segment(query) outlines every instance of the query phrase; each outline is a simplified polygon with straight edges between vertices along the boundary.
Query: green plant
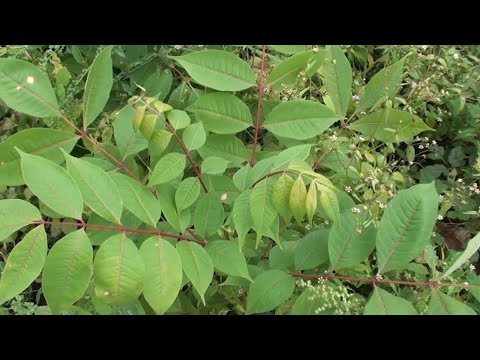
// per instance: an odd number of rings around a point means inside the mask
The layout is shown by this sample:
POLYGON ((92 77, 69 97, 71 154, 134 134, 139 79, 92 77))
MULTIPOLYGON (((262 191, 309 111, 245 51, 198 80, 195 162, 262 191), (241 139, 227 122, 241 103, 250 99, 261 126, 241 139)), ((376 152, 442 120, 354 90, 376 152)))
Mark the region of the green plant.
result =
MULTIPOLYGON (((0 202, 0 235, 6 260, 0 281, 0 302, 20 314, 15 298, 37 281, 47 305, 27 306, 32 312, 62 314, 252 314, 274 312, 278 314, 476 314, 480 309, 480 280, 470 267, 480 245, 480 234, 471 239, 464 252, 445 252, 434 233, 438 217, 458 210, 453 200, 446 206, 439 194, 453 199, 460 190, 436 181, 444 171, 436 167, 435 174, 414 168, 422 165, 421 146, 430 148, 429 155, 434 162, 443 133, 429 115, 426 121, 417 115, 416 105, 422 106, 424 86, 403 87, 406 67, 414 82, 431 68, 412 66, 423 55, 422 48, 373 48, 380 55, 374 61, 370 47, 309 46, 192 46, 99 46, 5 47, 0 58, 0 98, 9 109, 22 113, 21 131, 7 133, 0 146, 0 184, 15 190, 0 202)), ((460 144, 447 161, 453 166, 479 151, 460 144)), ((473 109, 473 101, 461 92, 465 109, 473 109)), ((470 172, 472 195, 478 194, 473 180, 480 175, 470 172)), ((449 174, 451 186, 460 182, 449 174)), ((474 116, 468 126, 475 126, 474 116)))

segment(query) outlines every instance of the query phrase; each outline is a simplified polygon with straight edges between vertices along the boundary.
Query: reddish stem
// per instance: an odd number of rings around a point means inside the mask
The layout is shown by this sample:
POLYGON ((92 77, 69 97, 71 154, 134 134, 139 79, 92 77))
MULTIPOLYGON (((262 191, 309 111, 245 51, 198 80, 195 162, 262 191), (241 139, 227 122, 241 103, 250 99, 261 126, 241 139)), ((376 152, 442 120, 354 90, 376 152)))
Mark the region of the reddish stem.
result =
POLYGON ((84 228, 90 228, 102 230, 122 232, 127 232, 140 234, 153 235, 158 235, 166 237, 175 238, 181 240, 192 241, 204 246, 206 245, 206 241, 202 240, 194 239, 183 236, 170 233, 158 230, 145 230, 129 228, 121 227, 114 227, 94 224, 71 222, 48 221, 44 220, 38 220, 40 221, 35 221, 31 224, 41 225, 39 224, 47 225, 68 226, 72 226, 84 228))
POLYGON ((255 165, 256 161, 256 151, 259 134, 260 126, 260 117, 262 101, 264 85, 264 75, 265 65, 266 45, 262 45, 262 51, 261 70, 259 82, 258 93, 258 99, 256 117, 255 132, 254 139, 253 148, 250 161, 251 166, 255 165))

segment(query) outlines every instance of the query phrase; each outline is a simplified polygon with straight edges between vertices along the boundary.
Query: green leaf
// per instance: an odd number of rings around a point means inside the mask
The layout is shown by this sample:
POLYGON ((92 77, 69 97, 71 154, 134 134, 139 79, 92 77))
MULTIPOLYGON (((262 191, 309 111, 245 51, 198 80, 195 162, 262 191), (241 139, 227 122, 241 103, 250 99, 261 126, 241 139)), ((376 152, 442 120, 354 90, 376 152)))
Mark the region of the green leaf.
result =
POLYGON ((202 237, 213 235, 220 228, 223 223, 224 219, 224 209, 222 204, 220 200, 213 192, 209 192, 208 194, 199 201, 195 209, 194 215, 194 219, 193 219, 196 232, 202 237))
POLYGON ((277 245, 273 247, 270 251, 269 256, 269 264, 271 269, 293 270, 294 266, 294 253, 300 241, 286 241, 282 243, 282 246, 277 245))
POLYGON ((244 255, 239 250, 233 241, 218 240, 210 243, 206 248, 206 250, 210 256, 214 267, 219 271, 232 276, 236 276, 251 280, 244 255))
POLYGON ((376 243, 378 267, 378 273, 386 272, 393 269, 399 269, 418 255, 425 247, 430 239, 437 216, 438 202, 438 196, 433 183, 416 185, 408 189, 400 191, 389 203, 379 224, 376 239, 376 243))
POLYGON ((363 225, 368 219, 367 213, 353 214, 350 209, 342 212, 340 218, 340 222, 335 222, 330 231, 328 243, 328 250, 332 270, 350 267, 359 264, 366 259, 372 253, 375 248, 375 230, 373 226, 365 227, 363 225))
POLYGON ((175 193, 175 202, 178 213, 179 212, 191 206, 199 196, 201 190, 199 181, 197 177, 191 177, 183 180, 179 185, 175 193))
POLYGON ((172 86, 173 78, 171 71, 169 69, 165 69, 159 72, 157 71, 149 76, 145 82, 143 87, 145 88, 145 96, 151 97, 155 97, 162 102, 168 94, 172 86))
POLYGON ((134 108, 130 105, 126 105, 120 110, 116 119, 113 124, 115 141, 122 154, 122 158, 125 159, 130 156, 138 153, 148 147, 148 140, 144 138, 140 132, 134 130, 133 125, 136 113, 134 108))
POLYGON ((480 233, 477 233, 477 235, 468 241, 467 247, 464 251, 440 278, 440 279, 448 277, 451 274, 458 269, 463 265, 474 255, 475 255, 480 247, 480 233))
POLYGON ((9 107, 16 111, 24 113, 31 116, 43 118, 54 117, 59 115, 59 109, 57 99, 54 91, 47 76, 31 63, 22 60, 10 58, 0 58, 0 99, 9 107))
POLYGON ((283 270, 273 269, 264 272, 257 276, 252 284, 250 285, 247 300, 247 305, 246 314, 264 313, 274 309, 281 305, 291 297, 295 288, 295 279, 283 270))
POLYGON ((270 131, 275 135, 300 140, 308 139, 320 134, 326 130, 341 118, 330 109, 321 103, 308 100, 291 100, 293 101, 284 102, 276 106, 267 116, 262 126, 270 131))
POLYGON ((304 51, 309 47, 306 45, 271 45, 268 47, 283 54, 291 55, 296 54, 300 52, 304 51))
POLYGON ((307 191, 302 176, 299 176, 292 186, 290 193, 289 202, 289 206, 292 213, 297 222, 297 223, 301 223, 306 212, 306 201, 307 191))
POLYGON ((93 251, 91 243, 84 230, 80 229, 65 236, 54 244, 47 257, 42 276, 42 289, 47 303, 55 313, 69 307, 82 298, 90 283, 90 279, 92 271, 93 251))
POLYGON ((0 241, 5 239, 16 231, 27 225, 32 223, 34 221, 41 220, 42 216, 37 208, 26 201, 18 199, 6 199, 4 200, 0 200, 0 241))
POLYGON ((262 236, 268 232, 270 227, 277 216, 274 207, 272 199, 273 187, 271 183, 267 178, 258 183, 253 189, 250 194, 250 212, 254 227, 257 233, 257 248, 262 236))
POLYGON ((112 179, 100 168, 86 161, 76 158, 64 153, 66 160, 68 172, 73 178, 77 184, 81 192, 85 204, 93 211, 105 219, 119 224, 123 210, 122 198, 116 185, 112 179))
POLYGON ((140 250, 141 255, 145 264, 146 271, 145 276, 145 281, 143 294, 145 299, 157 314, 164 314, 171 306, 174 302, 181 288, 183 275, 181 258, 176 248, 167 241, 159 237, 151 237, 142 243, 140 250))
POLYGON ((148 145, 151 157, 159 157, 166 149, 170 142, 172 136, 171 132, 164 130, 155 130, 151 137, 148 141, 148 145))
POLYGON ((431 291, 431 298, 430 302, 428 306, 428 315, 478 315, 473 309, 459 301, 433 288, 431 291))
POLYGON ((340 222, 340 208, 338 200, 335 191, 326 186, 321 185, 317 183, 317 186, 320 192, 319 203, 320 207, 330 220, 336 223, 340 222))
POLYGON ((473 281, 470 281, 470 286, 468 290, 479 303, 480 301, 480 276, 476 276, 473 281))
POLYGON ((208 93, 199 97, 199 98, 189 109, 195 113, 197 120, 201 121, 206 129, 212 132, 220 134, 232 134, 240 132, 253 125, 253 119, 248 107, 244 102, 234 95, 227 93, 214 92, 216 93, 208 93))
POLYGON ((322 65, 318 72, 323 76, 323 81, 328 95, 332 101, 336 112, 340 116, 345 118, 351 98, 352 90, 352 69, 342 49, 337 45, 326 46, 326 60, 322 62, 322 65))
POLYGON ((365 116, 351 124, 350 128, 363 134, 387 143, 396 143, 410 141, 417 135, 424 131, 433 130, 429 127, 417 116, 408 112, 389 108, 385 109, 365 116))
POLYGON ((307 270, 312 269, 329 261, 328 244, 329 230, 328 230, 322 228, 309 232, 306 236, 301 239, 295 251, 294 257, 295 263, 295 268, 298 270, 307 270))
POLYGON ((145 266, 138 250, 134 243, 127 237, 124 232, 113 236, 106 240, 100 247, 96 254, 94 262, 94 276, 96 296, 106 303, 125 304, 139 297, 143 290, 145 274, 145 266))
POLYGON ((281 215, 287 224, 290 220, 291 216, 292 216, 290 208, 290 197, 291 191, 294 181, 290 176, 285 173, 283 173, 277 180, 274 185, 272 197, 272 200, 275 210, 281 215))
POLYGON ((291 86, 295 84, 299 76, 300 72, 306 69, 309 62, 313 57, 314 53, 310 50, 311 51, 304 51, 296 54, 284 60, 277 65, 275 67, 271 72, 266 81, 265 85, 275 90, 282 90, 283 86, 291 86))
POLYGON ((311 184, 308 191, 306 198, 306 204, 305 202, 307 218, 310 225, 311 227, 312 225, 313 217, 315 214, 317 207, 318 203, 317 196, 317 188, 315 184, 311 184))
POLYGON ((246 235, 249 231, 254 226, 250 211, 250 191, 248 190, 241 193, 236 199, 233 206, 232 215, 233 222, 238 236, 240 250, 241 248, 242 250, 246 235))
POLYGON ((60 150, 63 149, 68 152, 72 150, 79 138, 74 133, 51 129, 43 128, 31 128, 16 133, 0 143, 0 184, 12 186, 23 185, 25 182, 22 175, 20 157, 15 147, 27 153, 41 156, 57 164, 61 164, 65 160, 60 150))
POLYGON ((135 216, 144 222, 155 227, 161 215, 161 203, 147 188, 135 180, 125 175, 116 173, 113 173, 109 175, 112 178, 121 194, 123 204, 127 210, 128 210, 135 216))
POLYGON ((171 110, 167 112, 166 111, 166 116, 169 122, 173 127, 174 129, 179 130, 177 129, 182 129, 190 125, 191 120, 187 113, 185 111, 181 110, 171 110))
POLYGON ((310 150, 313 144, 306 144, 302 145, 299 145, 291 147, 283 151, 276 155, 273 161, 273 169, 281 169, 286 168, 291 161, 297 159, 302 160, 306 160, 310 154, 310 150))
POLYGON ((114 46, 106 46, 96 57, 92 64, 86 81, 83 106, 83 120, 84 128, 87 128, 98 116, 104 108, 110 96, 110 92, 113 85, 113 73, 111 53, 114 46))
POLYGON ((8 256, 0 281, 0 305, 13 298, 28 288, 31 284, 40 274, 44 265, 47 252, 47 238, 43 224, 39 225, 33 229, 23 238, 21 242, 17 244, 8 256))
POLYGON ((221 50, 202 50, 179 56, 170 56, 175 60, 182 65, 191 77, 199 84, 220 91, 238 91, 246 89, 256 85, 256 81, 254 72, 246 62, 233 53, 221 50))
MULTIPOLYGON (((118 225, 107 221, 96 214, 92 212, 92 215, 88 219, 87 224, 86 233, 90 240, 93 246, 99 246, 115 233, 110 230, 106 230, 102 229, 92 228, 91 225, 100 225, 112 228, 118 228, 118 225)), ((122 225, 126 228, 140 229, 142 225, 142 221, 129 211, 124 211, 121 221, 122 225)), ((137 240, 138 237, 144 235, 138 234, 130 233, 130 236, 133 240, 137 240)))
POLYGON ((22 151, 17 149, 21 157, 21 165, 24 179, 27 185, 32 192, 34 194, 52 210, 64 216, 80 220, 83 212, 83 201, 81 193, 75 181, 67 171, 58 165, 50 161, 39 156, 26 154, 22 151))
POLYGON ((198 151, 202 158, 204 159, 208 157, 221 157, 231 162, 231 166, 240 165, 249 159, 250 153, 246 148, 242 141, 233 135, 223 135, 213 134, 208 136, 205 143, 198 151))
POLYGON ((365 110, 371 107, 379 100, 386 97, 393 99, 400 86, 403 75, 403 69, 404 59, 401 60, 392 65, 381 70, 372 77, 366 86, 363 96, 361 98, 356 110, 357 113, 365 110))
POLYGON ((201 169, 202 173, 216 175, 222 175, 225 171, 228 166, 229 162, 226 160, 222 158, 218 157, 208 157, 202 162, 201 169))
POLYGON ((186 159, 184 154, 176 153, 169 153, 160 159, 157 163, 151 175, 149 182, 149 186, 152 186, 160 184, 169 182, 181 174, 185 167, 186 163, 186 159))
POLYGON ((164 184, 156 187, 157 191, 157 196, 162 208, 162 212, 168 223, 170 225, 178 232, 184 232, 187 226, 191 225, 191 216, 190 209, 185 209, 179 212, 176 210, 175 203, 175 187, 170 184, 164 184))
POLYGON ((184 272, 200 296, 205 306, 205 300, 204 295, 212 280, 214 273, 214 267, 211 259, 205 249, 195 242, 183 241, 179 241, 176 246, 182 262, 184 272))
POLYGON ((195 123, 186 127, 182 135, 183 141, 186 147, 189 151, 196 150, 200 148, 205 144, 206 138, 206 133, 201 123, 195 123))
POLYGON ((369 300, 365 306, 364 315, 418 315, 415 309, 411 303, 404 299, 400 297, 393 295, 386 291, 376 286, 369 300))

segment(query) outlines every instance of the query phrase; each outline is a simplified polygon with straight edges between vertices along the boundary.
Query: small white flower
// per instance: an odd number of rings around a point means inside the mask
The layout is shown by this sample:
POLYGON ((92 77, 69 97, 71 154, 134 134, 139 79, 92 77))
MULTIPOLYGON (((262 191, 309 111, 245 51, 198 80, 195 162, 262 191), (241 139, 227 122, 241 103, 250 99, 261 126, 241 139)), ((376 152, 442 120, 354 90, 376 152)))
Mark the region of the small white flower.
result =
POLYGON ((358 95, 353 95, 352 98, 352 100, 356 102, 360 100, 360 96, 358 95))
POLYGON ((421 143, 418 147, 420 149, 424 149, 424 147, 421 143))
POLYGON ((34 83, 34 79, 33 76, 28 76, 26 81, 27 81, 28 84, 32 84, 34 83))
POLYGON ((469 267, 470 270, 473 271, 475 270, 475 267, 472 263, 469 267))
POLYGON ((468 282, 464 282, 463 285, 468 286, 470 284, 468 282))
POLYGON ((345 189, 345 190, 347 193, 351 193, 352 192, 352 188, 350 186, 346 186, 345 189))
POLYGON ((463 183, 463 179, 461 178, 460 178, 456 181, 459 183, 463 183))
POLYGON ((409 161, 409 165, 413 165, 413 161, 409 161))
POLYGON ((355 207, 354 208, 353 207, 351 211, 353 214, 357 214, 361 212, 361 210, 355 207))
POLYGON ((434 145, 436 145, 438 143, 434 140, 432 140, 431 144, 434 145))
POLYGON ((438 215, 437 219, 439 220, 443 220, 445 218, 441 215, 438 215))
POLYGON ((454 53, 453 56, 453 57, 455 60, 459 59, 460 55, 458 53, 454 53))
POLYGON ((227 193, 223 193, 220 198, 221 201, 223 201, 227 200, 228 196, 228 195, 227 193))
POLYGON ((333 141, 336 141, 338 138, 335 134, 331 136, 330 135, 330 139, 333 141))

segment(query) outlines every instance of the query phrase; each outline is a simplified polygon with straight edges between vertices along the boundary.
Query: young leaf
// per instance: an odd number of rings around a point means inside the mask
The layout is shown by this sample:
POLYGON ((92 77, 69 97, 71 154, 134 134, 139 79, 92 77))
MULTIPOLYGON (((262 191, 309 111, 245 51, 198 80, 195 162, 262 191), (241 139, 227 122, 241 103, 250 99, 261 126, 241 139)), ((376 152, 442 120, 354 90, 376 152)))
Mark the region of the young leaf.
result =
MULTIPOLYGON (((148 142, 148 147, 150 152, 151 158, 155 157, 159 157, 166 149, 170 142, 172 136, 171 132, 164 130, 155 130, 152 135, 148 142)), ((151 160, 151 163, 156 163, 151 160)))
POLYGON ((145 299, 154 310, 156 314, 164 314, 171 306, 177 297, 182 285, 182 264, 180 256, 176 248, 167 241, 159 237, 151 237, 144 241, 140 249, 140 252, 146 267, 144 290, 143 292, 145 299))
POLYGON ((320 207, 330 220, 336 223, 340 222, 340 208, 338 200, 335 191, 330 188, 331 187, 320 185, 322 184, 317 183, 318 188, 320 192, 319 203, 320 207))
POLYGON ((123 204, 127 210, 128 210, 135 216, 144 222, 155 227, 161 215, 161 203, 146 187, 128 176, 121 174, 113 173, 109 176, 112 178, 121 194, 123 204))
POLYGON ((206 138, 206 133, 201 123, 196 123, 190 125, 186 127, 182 135, 183 141, 186 147, 189 151, 196 150, 200 148, 205 144, 206 138))
POLYGON ((81 219, 83 208, 83 201, 81 193, 73 178, 69 175, 67 171, 58 165, 50 161, 39 156, 26 154, 22 151, 17 149, 21 157, 21 165, 24 179, 30 190, 43 202, 54 211, 66 217, 77 219, 81 219))
POLYGON ((272 199, 273 187, 271 183, 267 178, 258 183, 253 189, 250 194, 250 210, 251 216, 257 235, 257 248, 262 236, 267 233, 269 228, 275 220, 277 216, 274 208, 272 199))
POLYGON ((186 112, 182 110, 171 110, 167 112, 166 111, 166 116, 169 122, 173 127, 173 128, 177 130, 182 129, 188 126, 191 122, 190 118, 186 112))
POLYGON ((300 72, 306 69, 309 62, 313 57, 314 53, 310 50, 311 51, 304 51, 296 54, 284 60, 277 65, 275 67, 272 71, 268 77, 266 81, 266 86, 276 90, 281 90, 285 86, 290 86, 294 85, 298 78, 300 72))
POLYGON ((305 140, 320 134, 326 130, 341 118, 330 109, 321 103, 308 100, 291 100, 293 101, 284 102, 275 107, 267 116, 262 126, 270 131, 275 135, 300 140, 305 140))
POLYGON ((208 244, 206 250, 210 256, 214 266, 218 270, 228 275, 241 277, 246 279, 251 280, 244 255, 239 250, 233 241, 217 240, 208 244))
POLYGON ((185 167, 186 163, 186 159, 184 154, 176 153, 169 153, 160 159, 157 163, 151 175, 149 182, 149 187, 156 185, 166 183, 172 180, 181 174, 185 167))
POLYGON ((335 270, 352 266, 359 264, 367 258, 372 253, 375 248, 375 230, 373 226, 365 227, 362 225, 368 218, 366 212, 355 214, 349 209, 342 212, 340 217, 342 221, 334 223, 330 231, 328 242, 328 250, 332 270, 335 270))
POLYGON ((63 163, 65 159, 60 149, 64 149, 66 152, 70 152, 80 137, 73 133, 58 130, 43 128, 30 128, 16 133, 0 143, 0 184, 15 186, 25 184, 22 174, 20 162, 20 156, 14 147, 16 147, 25 152, 43 157, 57 164, 63 163))
POLYGON ((213 192, 209 192, 208 194, 199 201, 195 209, 194 216, 194 224, 196 232, 202 237, 213 235, 220 227, 223 223, 224 219, 224 209, 222 204, 219 198, 213 192))
POLYGON ((3 200, 0 200, 0 242, 16 231, 36 220, 41 220, 42 216, 37 208, 26 201, 18 199, 7 199, 3 200))
POLYGON ((234 54, 223 50, 202 50, 179 56, 170 56, 183 66, 191 77, 199 84, 220 91, 240 91, 255 86, 255 75, 249 64, 234 54))
POLYGON ((209 131, 220 134, 232 134, 240 132, 253 125, 253 121, 252 116, 247 105, 237 97, 231 94, 217 92, 215 93, 208 93, 199 97, 199 98, 190 109, 195 113, 196 119, 203 123, 204 127, 209 131))
POLYGON ((113 72, 111 54, 113 46, 107 46, 98 54, 93 62, 86 81, 83 108, 83 120, 84 128, 87 128, 98 116, 104 108, 110 96, 110 92, 113 85, 113 72))
POLYGON ((476 233, 478 234, 469 241, 465 250, 456 260, 450 267, 440 278, 440 279, 448 277, 451 274, 458 269, 470 259, 473 255, 477 253, 477 252, 480 247, 480 233, 476 233))
POLYGON ((33 229, 25 236, 21 242, 16 245, 9 255, 5 265, 0 282, 0 305, 13 298, 25 290, 40 274, 44 265, 47 252, 47 238, 43 224, 39 225, 33 229))
POLYGON ((127 303, 139 297, 143 290, 145 273, 145 266, 136 245, 123 233, 112 236, 106 240, 100 247, 96 254, 94 262, 94 276, 96 296, 106 303, 123 304, 127 303))
POLYGON ((388 205, 379 224, 376 239, 376 243, 378 267, 378 273, 400 268, 417 256, 425 247, 430 239, 437 216, 438 204, 438 197, 433 182, 429 184, 420 184, 399 192, 388 205))
POLYGON ((179 185, 175 193, 175 202, 177 211, 180 212, 185 209, 191 206, 199 196, 201 189, 200 184, 198 178, 194 177, 189 177, 191 178, 184 179, 179 185))
POLYGON ((254 225, 251 217, 250 210, 250 193, 248 190, 241 193, 236 199, 233 206, 232 215, 233 222, 238 236, 240 250, 241 248, 242 250, 245 239, 245 236, 254 225))
POLYGON ((428 308, 428 315, 478 315, 473 309, 459 301, 433 288, 431 291, 431 299, 428 308))
POLYGON ((306 198, 306 205, 305 203, 307 217, 309 224, 312 226, 313 217, 316 211, 318 202, 317 199, 317 188, 315 184, 311 184, 308 191, 306 198))
POLYGON ((277 180, 274 185, 272 197, 272 200, 274 207, 281 216, 282 216, 287 224, 290 220, 291 216, 290 205, 290 196, 292 188, 294 181, 290 176, 285 173, 283 173, 277 180))
POLYGON ((84 230, 80 229, 65 236, 54 244, 47 257, 42 276, 42 289, 47 303, 54 312, 68 308, 82 297, 89 286, 92 269, 93 255, 93 251, 91 243, 84 230))
POLYGON ((8 107, 31 116, 43 118, 53 117, 57 117, 60 113, 56 96, 54 91, 47 76, 32 64, 26 61, 12 58, 0 58, 0 98, 8 107))
POLYGON ((100 168, 88 162, 71 156, 64 152, 66 160, 68 172, 74 179, 80 190, 85 204, 96 213, 107 220, 120 224, 120 221, 123 210, 122 198, 116 185, 112 179, 100 168))
POLYGON ((140 132, 134 130, 132 125, 135 118, 135 110, 131 105, 127 105, 120 110, 116 119, 113 124, 115 141, 122 154, 122 159, 125 159, 130 156, 138 153, 148 147, 148 140, 144 138, 140 132))
POLYGON ((364 315, 417 315, 416 311, 412 304, 406 300, 400 297, 393 295, 386 291, 376 286, 369 300, 365 306, 364 315))
POLYGON ((299 176, 292 186, 290 193, 289 202, 289 206, 292 213, 297 222, 297 223, 301 223, 306 212, 306 200, 307 192, 302 176, 299 176))
POLYGON ((205 304, 205 300, 204 295, 212 280, 214 273, 214 267, 211 259, 205 249, 195 242, 183 241, 179 241, 176 246, 181 259, 184 271, 190 281, 197 291, 201 298, 203 303, 205 304))
POLYGON ((248 293, 246 314, 264 313, 274 309, 282 304, 292 296, 295 288, 295 279, 283 270, 273 269, 264 272, 257 276, 252 284, 250 285, 248 293))
POLYGON ((250 153, 246 148, 242 141, 233 135, 223 135, 213 134, 208 136, 205 143, 198 151, 202 158, 204 159, 208 157, 221 157, 230 162, 231 166, 240 165, 249 159, 250 153))
POLYGON ((303 238, 300 241, 295 251, 294 257, 295 263, 295 268, 298 270, 305 270, 312 269, 329 261, 328 248, 328 244, 329 230, 321 228, 320 229, 312 231, 303 238))

